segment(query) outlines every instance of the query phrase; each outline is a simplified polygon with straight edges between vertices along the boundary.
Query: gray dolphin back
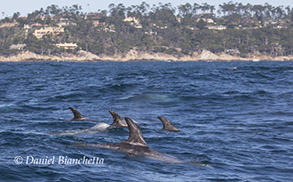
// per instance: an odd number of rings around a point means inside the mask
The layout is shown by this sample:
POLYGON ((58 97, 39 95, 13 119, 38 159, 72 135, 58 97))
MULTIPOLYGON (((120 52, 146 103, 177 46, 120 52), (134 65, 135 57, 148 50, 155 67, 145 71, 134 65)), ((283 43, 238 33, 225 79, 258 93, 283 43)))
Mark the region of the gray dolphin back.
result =
POLYGON ((74 116, 70 121, 78 121, 87 120, 80 112, 72 107, 69 107, 69 109, 73 112, 74 116))
POLYGON ((161 116, 157 117, 159 118, 163 125, 163 130, 165 130, 175 132, 179 132, 180 130, 175 127, 169 120, 161 116))
POLYGON ((125 119, 127 123, 129 131, 129 137, 127 141, 129 143, 133 144, 137 144, 147 146, 147 143, 146 143, 140 130, 136 124, 135 124, 133 120, 127 117, 125 117, 125 119))
POLYGON ((113 119, 113 123, 110 125, 114 126, 127 128, 128 127, 127 124, 120 115, 115 112, 111 110, 109 110, 109 113, 112 115, 113 119))

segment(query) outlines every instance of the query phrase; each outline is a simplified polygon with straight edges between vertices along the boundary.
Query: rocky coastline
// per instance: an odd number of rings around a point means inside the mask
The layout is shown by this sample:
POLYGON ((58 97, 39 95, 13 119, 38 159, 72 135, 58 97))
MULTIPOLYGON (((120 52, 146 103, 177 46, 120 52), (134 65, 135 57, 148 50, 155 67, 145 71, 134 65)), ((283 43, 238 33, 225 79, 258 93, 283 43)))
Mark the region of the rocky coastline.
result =
POLYGON ((215 54, 209 51, 205 50, 201 52, 193 52, 192 56, 188 56, 178 57, 166 54, 160 53, 153 53, 139 52, 135 50, 130 50, 127 54, 123 55, 120 54, 111 56, 105 55, 96 55, 89 52, 83 51, 79 51, 75 54, 65 53, 59 56, 51 55, 41 55, 26 51, 13 56, 5 57, 0 55, 0 62, 13 62, 36 61, 65 61, 76 62, 99 61, 119 61, 123 62, 130 61, 293 61, 293 55, 289 56, 280 56, 272 57, 272 56, 257 54, 259 55, 250 55, 245 58, 238 56, 232 56, 228 54, 223 53, 219 54, 215 54))

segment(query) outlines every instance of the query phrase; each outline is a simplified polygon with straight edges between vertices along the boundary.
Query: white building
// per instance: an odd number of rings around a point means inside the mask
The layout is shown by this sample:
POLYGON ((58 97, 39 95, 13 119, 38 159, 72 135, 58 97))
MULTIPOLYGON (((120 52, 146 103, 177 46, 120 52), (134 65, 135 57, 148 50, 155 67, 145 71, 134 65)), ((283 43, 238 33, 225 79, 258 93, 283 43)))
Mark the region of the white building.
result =
POLYGON ((62 27, 48 27, 44 28, 38 29, 34 31, 33 35, 39 39, 40 39, 45 35, 49 34, 56 35, 61 33, 64 32, 64 28, 62 27))
POLYGON ((11 50, 23 50, 26 45, 27 44, 12 44, 10 47, 11 50))
POLYGON ((72 50, 77 48, 79 46, 75 43, 60 43, 55 45, 59 48, 62 48, 66 50, 72 50))
POLYGON ((228 28, 226 26, 220 25, 207 25, 206 27, 211 30, 225 30, 228 28))

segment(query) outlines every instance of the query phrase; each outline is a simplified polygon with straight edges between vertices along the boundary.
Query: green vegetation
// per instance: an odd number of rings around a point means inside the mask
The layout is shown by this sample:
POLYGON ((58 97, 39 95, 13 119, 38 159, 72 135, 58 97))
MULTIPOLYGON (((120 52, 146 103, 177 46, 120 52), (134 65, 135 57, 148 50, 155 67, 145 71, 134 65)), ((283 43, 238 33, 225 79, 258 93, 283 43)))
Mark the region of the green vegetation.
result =
POLYGON ((74 53, 80 50, 88 51, 98 55, 104 54, 108 55, 119 54, 124 54, 133 49, 144 52, 155 53, 164 53, 179 56, 190 55, 194 52, 198 52, 205 49, 215 53, 225 52, 232 55, 237 55, 245 57, 251 54, 264 54, 272 56, 280 56, 293 55, 293 8, 280 6, 276 7, 268 4, 262 5, 254 5, 229 2, 219 5, 216 10, 216 7, 208 4, 186 4, 174 7, 170 4, 160 4, 151 6, 144 2, 141 5, 126 7, 122 4, 110 4, 108 11, 104 10, 93 13, 83 13, 81 7, 77 5, 60 8, 56 5, 52 5, 44 9, 37 10, 31 13, 26 17, 20 17, 18 12, 11 17, 0 20, 0 55, 8 56, 26 50, 39 54, 56 55, 66 52, 70 52, 74 53), (49 27, 59 27, 63 28, 61 32, 45 33, 38 38, 35 33, 38 29, 49 27), (60 48, 55 45, 60 43, 77 43, 77 48, 72 49, 60 48), (19 44, 25 44, 25 47, 17 49, 10 47, 19 44))

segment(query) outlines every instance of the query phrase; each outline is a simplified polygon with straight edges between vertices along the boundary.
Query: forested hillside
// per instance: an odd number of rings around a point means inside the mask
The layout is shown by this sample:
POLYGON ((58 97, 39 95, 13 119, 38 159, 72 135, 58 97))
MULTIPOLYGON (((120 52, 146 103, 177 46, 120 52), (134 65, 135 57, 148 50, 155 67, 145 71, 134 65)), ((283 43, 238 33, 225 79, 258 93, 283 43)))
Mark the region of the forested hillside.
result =
POLYGON ((151 5, 144 3, 134 6, 127 7, 122 4, 110 4, 108 10, 100 10, 90 13, 83 12, 81 7, 77 5, 60 8, 54 4, 44 9, 37 10, 22 18, 17 13, 0 21, 0 55, 7 56, 23 51, 27 51, 47 55, 58 55, 65 52, 74 53, 79 50, 85 50, 97 55, 103 55, 125 54, 132 49, 141 52, 156 53, 160 52, 177 56, 190 55, 194 52, 199 52, 203 50, 208 50, 214 53, 224 53, 245 57, 252 54, 264 54, 272 56, 280 56, 293 55, 293 9, 289 7, 275 7, 269 4, 261 5, 254 5, 228 2, 217 6, 206 4, 186 4, 174 7, 170 4, 151 5))

